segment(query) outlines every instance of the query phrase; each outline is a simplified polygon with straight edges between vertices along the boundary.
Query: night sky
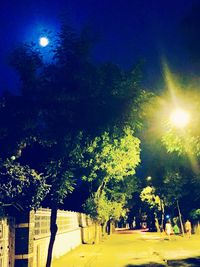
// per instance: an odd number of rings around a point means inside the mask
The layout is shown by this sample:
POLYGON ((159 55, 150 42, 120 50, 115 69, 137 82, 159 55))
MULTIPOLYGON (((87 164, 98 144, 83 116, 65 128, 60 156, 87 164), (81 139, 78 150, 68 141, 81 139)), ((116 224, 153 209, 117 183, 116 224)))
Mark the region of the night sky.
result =
MULTIPOLYGON (((0 31, 1 35, 0 60, 0 91, 7 90, 17 91, 18 84, 17 79, 12 69, 8 67, 7 59, 10 51, 20 42, 28 42, 32 41, 37 43, 40 36, 44 30, 50 30, 52 36, 59 30, 60 22, 60 17, 65 14, 72 26, 78 31, 82 26, 87 25, 98 35, 99 42, 93 52, 94 58, 97 62, 111 61, 119 65, 124 68, 128 69, 140 59, 145 59, 145 75, 144 82, 149 88, 158 87, 161 76, 161 61, 162 57, 167 58, 168 62, 180 71, 186 67, 188 61, 189 53, 187 49, 186 34, 183 30, 182 23, 185 17, 192 14, 195 5, 199 4, 199 0, 95 0, 60 0, 54 1, 38 0, 2 0, 0 8, 0 31)), ((190 35, 190 28, 186 33, 190 35)), ((50 42, 53 42, 53 38, 50 38, 50 42)), ((45 48, 39 48, 43 50, 45 54, 45 48)))

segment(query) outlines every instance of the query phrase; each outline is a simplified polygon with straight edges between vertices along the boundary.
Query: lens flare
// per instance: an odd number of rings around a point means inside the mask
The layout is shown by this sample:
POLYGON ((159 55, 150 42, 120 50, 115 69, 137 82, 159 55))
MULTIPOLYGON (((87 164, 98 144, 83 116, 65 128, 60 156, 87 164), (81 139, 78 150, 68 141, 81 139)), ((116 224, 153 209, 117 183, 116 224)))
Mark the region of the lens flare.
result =
POLYGON ((187 127, 186 126, 189 122, 189 113, 181 109, 177 109, 171 113, 170 119, 171 123, 176 127, 181 128, 187 127))

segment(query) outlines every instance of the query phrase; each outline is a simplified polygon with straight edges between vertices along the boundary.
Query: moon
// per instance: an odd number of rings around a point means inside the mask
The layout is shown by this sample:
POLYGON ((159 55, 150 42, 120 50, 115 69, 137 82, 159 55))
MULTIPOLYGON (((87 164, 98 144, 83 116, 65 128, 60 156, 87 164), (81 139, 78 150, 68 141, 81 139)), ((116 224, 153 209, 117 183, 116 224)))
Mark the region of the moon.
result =
POLYGON ((44 37, 40 37, 39 42, 40 46, 45 47, 49 44, 49 39, 48 38, 43 36, 44 37))

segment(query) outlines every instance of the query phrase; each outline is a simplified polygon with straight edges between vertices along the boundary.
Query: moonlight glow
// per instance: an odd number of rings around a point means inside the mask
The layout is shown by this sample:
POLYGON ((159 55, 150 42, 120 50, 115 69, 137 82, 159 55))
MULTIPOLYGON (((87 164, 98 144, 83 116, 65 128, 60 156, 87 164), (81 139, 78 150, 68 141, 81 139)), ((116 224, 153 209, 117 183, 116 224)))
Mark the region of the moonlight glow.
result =
POLYGON ((49 44, 49 39, 46 37, 40 37, 39 42, 40 46, 45 47, 49 44))
POLYGON ((171 113, 170 120, 173 125, 179 128, 184 128, 189 122, 189 114, 185 111, 181 109, 177 109, 171 113))

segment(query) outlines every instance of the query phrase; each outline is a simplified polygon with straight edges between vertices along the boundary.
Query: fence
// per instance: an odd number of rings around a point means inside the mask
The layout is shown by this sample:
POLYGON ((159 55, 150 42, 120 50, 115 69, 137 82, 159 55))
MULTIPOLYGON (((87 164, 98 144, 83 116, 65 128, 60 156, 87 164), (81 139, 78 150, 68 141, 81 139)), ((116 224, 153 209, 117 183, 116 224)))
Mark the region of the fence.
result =
MULTIPOLYGON (((7 217, 7 218, 0 219, 0 267, 44 267, 46 262, 48 248, 50 237, 50 209, 40 209, 36 212, 32 211, 29 213, 21 213, 16 216, 15 219, 7 217)), ((100 226, 94 224, 90 217, 84 214, 68 211, 58 211, 57 220, 58 231, 57 233, 53 251, 53 259, 61 256, 73 249, 82 243, 92 243, 96 237, 100 239, 101 233, 102 235, 100 226)), ((193 229, 195 234, 200 234, 200 222, 193 223, 193 229)))
MULTIPOLYGON (((26 213, 20 213, 13 218, 8 218, 0 219, 0 267, 45 267, 50 237, 50 209, 40 209, 35 212, 33 211, 26 213)), ((57 223, 58 229, 54 245, 53 254, 53 259, 61 256, 73 249, 82 243, 91 243, 96 237, 96 231, 94 222, 85 214, 68 211, 58 211, 57 218, 57 223)), ((98 227, 98 234, 101 235, 99 225, 98 227)))
MULTIPOLYGON (((16 243, 15 256, 15 267, 41 267, 45 266, 47 256, 48 248, 50 237, 50 209, 40 209, 35 212, 31 211, 31 212, 22 216, 18 216, 16 220, 16 238, 15 245, 16 243)), ((68 211, 58 211, 57 218, 57 223, 58 229, 54 245, 53 252, 53 258, 56 258, 62 256, 82 243, 86 243, 91 242, 95 235, 94 229, 94 224, 88 216, 84 214, 68 211)))

